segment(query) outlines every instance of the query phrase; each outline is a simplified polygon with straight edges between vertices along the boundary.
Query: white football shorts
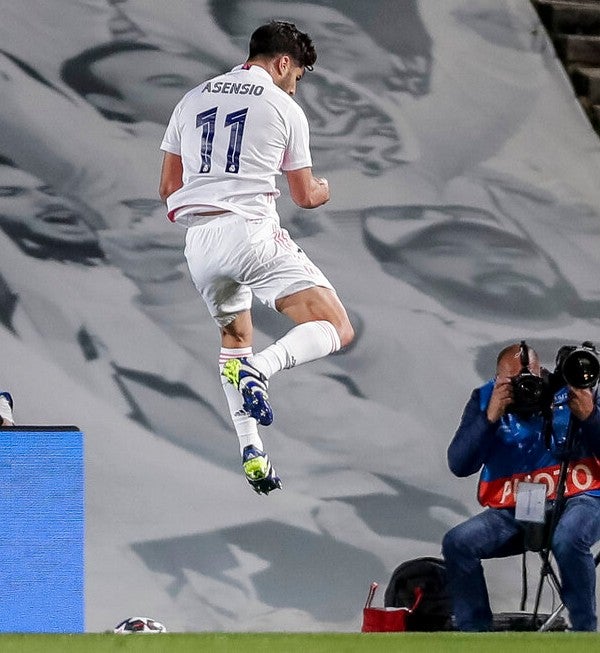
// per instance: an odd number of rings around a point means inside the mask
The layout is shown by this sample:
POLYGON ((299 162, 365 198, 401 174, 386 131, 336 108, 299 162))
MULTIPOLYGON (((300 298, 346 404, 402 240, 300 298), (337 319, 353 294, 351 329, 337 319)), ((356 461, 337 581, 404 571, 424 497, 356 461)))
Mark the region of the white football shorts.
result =
POLYGON ((192 279, 217 324, 222 327, 233 321, 238 313, 251 308, 253 295, 264 304, 276 310, 275 303, 277 299, 314 286, 320 286, 334 290, 332 285, 321 271, 291 238, 286 230, 281 228, 277 217, 249 219, 237 214, 230 213, 210 219, 204 224, 187 228, 185 254, 192 279))

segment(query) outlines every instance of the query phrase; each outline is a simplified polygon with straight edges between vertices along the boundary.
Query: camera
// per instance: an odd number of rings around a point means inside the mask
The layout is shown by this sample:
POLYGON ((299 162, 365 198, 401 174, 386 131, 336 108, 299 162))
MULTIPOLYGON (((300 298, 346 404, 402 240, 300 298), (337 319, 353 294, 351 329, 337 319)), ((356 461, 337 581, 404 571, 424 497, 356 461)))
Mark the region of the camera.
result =
POLYGON ((510 407, 509 412, 521 414, 531 414, 540 411, 546 404, 545 400, 549 397, 549 388, 547 380, 541 377, 537 376, 526 370, 521 372, 516 376, 511 378, 511 382, 513 390, 513 402, 510 407))
POLYGON ((525 341, 521 341, 520 346, 520 355, 521 369, 518 375, 511 378, 513 394, 513 403, 508 407, 508 412, 526 416, 539 412, 550 405, 552 397, 552 392, 549 384, 549 380, 548 376, 538 376, 532 373, 529 369, 529 348, 525 341))
POLYGON ((507 412, 527 417, 536 413, 549 410, 552 404, 555 393, 563 387, 568 386, 575 388, 591 388, 597 385, 600 378, 600 354, 592 342, 586 341, 579 345, 565 345, 559 349, 556 358, 554 372, 537 376, 529 371, 529 350, 525 341, 520 342, 520 355, 521 369, 518 375, 511 378, 513 393, 513 401, 507 412))
POLYGON ((590 388, 596 385, 600 376, 600 361, 598 351, 590 341, 585 341, 579 346, 566 345, 560 348, 557 354, 555 368, 553 373, 554 385, 558 388, 567 385, 576 388, 590 388))

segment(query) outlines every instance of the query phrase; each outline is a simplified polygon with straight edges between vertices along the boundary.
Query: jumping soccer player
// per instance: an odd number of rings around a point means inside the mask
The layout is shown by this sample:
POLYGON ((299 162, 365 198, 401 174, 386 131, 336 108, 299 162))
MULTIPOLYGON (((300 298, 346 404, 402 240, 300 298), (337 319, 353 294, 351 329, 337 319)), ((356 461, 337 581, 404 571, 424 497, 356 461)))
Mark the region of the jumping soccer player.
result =
POLYGON ((221 332, 220 370, 232 420, 239 440, 242 464, 247 480, 259 495, 283 487, 264 449, 257 423, 269 425, 274 420, 268 394, 268 380, 276 372, 329 355, 350 343, 355 333, 331 283, 281 227, 274 200, 280 195, 275 183, 276 176, 285 172, 292 200, 303 209, 315 208, 330 200, 327 180, 313 176, 307 117, 292 97, 306 70, 312 70, 317 54, 309 36, 287 22, 273 21, 258 28, 251 36, 248 61, 229 72, 207 81, 185 95, 174 110, 161 145, 164 154, 159 193, 167 205, 169 219, 187 227, 185 254, 191 276, 221 332), (253 296, 297 323, 286 335, 256 355, 252 353, 253 326, 250 309, 253 296))

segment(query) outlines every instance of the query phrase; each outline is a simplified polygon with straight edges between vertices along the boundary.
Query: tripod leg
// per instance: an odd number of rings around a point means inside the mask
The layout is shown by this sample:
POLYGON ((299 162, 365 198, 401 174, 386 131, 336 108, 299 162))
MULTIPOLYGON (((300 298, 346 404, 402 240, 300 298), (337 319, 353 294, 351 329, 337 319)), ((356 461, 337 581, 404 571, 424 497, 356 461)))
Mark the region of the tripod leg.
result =
MULTIPOLYGON (((540 577, 537 590, 533 614, 533 625, 536 626, 538 613, 544 581, 547 577, 560 596, 562 590, 560 581, 550 562, 550 552, 547 548, 541 551, 542 565, 540 572, 540 577)), ((556 619, 564 608, 562 602, 558 609, 554 611, 542 626, 537 630, 547 630, 556 619)))
MULTIPOLYGON (((559 579, 548 558, 544 563, 545 569, 545 574, 560 596, 562 588, 559 579)), ((554 610, 548 618, 538 629, 539 632, 548 631, 564 609, 565 609, 564 603, 561 602, 559 606, 554 610)), ((539 592, 538 596, 541 595, 541 589, 543 580, 543 576, 540 580, 540 584, 538 588, 539 592)), ((537 618, 537 608, 539 605, 539 599, 536 605, 536 611, 533 618, 537 618)))
MULTIPOLYGON (((545 622, 539 627, 538 631, 543 632, 548 631, 565 608, 565 604, 561 602, 559 606, 553 611, 545 622)), ((550 564, 549 560, 547 560, 543 563, 548 565, 549 571, 549 577, 553 584, 555 589, 560 595, 561 591, 561 586, 557 576, 550 564)), ((594 557, 594 563, 597 568, 600 563, 600 551, 598 551, 594 557)), ((538 604, 536 601, 536 607, 538 604)))
MULTIPOLYGON (((561 602, 559 606, 553 611, 546 621, 542 624, 538 630, 542 632, 549 630, 565 608, 564 603, 561 602)), ((549 568, 548 573, 549 579, 560 596, 562 587, 549 561, 548 563, 549 568)))
POLYGON ((551 614, 548 618, 538 629, 539 632, 543 632, 548 631, 564 609, 566 608, 562 602, 551 614))

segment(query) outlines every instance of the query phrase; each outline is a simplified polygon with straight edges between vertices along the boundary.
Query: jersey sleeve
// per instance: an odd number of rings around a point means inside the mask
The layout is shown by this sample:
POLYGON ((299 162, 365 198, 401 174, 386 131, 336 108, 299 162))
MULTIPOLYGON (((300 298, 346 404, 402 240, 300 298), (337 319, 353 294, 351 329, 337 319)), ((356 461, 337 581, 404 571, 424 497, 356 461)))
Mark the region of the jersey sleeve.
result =
POLYGON ((289 116, 289 137, 288 144, 283 157, 281 168, 283 170, 295 170, 308 167, 312 167, 312 162, 309 145, 309 130, 308 121, 303 111, 298 105, 294 104, 289 116))
POLYGON ((181 102, 175 109, 172 114, 165 132, 160 148, 163 151, 178 155, 181 155, 181 134, 179 126, 179 115, 181 111, 181 102))

